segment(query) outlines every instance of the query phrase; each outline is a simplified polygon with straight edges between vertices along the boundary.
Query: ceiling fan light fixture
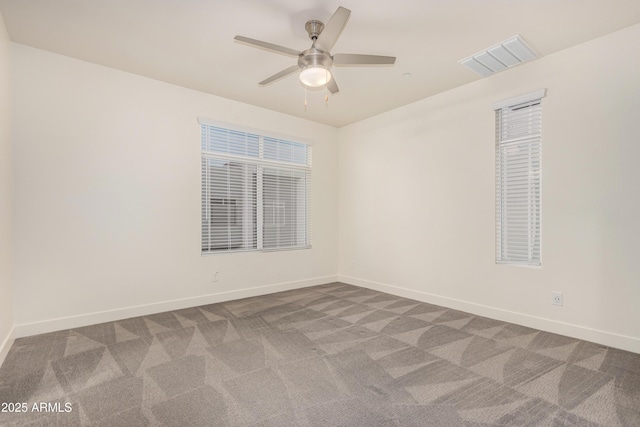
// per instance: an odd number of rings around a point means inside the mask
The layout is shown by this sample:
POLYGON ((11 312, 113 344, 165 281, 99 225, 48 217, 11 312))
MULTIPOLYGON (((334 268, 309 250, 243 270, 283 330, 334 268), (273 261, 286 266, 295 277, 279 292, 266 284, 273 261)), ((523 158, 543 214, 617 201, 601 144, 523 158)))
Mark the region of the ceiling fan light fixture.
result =
POLYGON ((305 28, 312 42, 311 47, 303 51, 300 51, 271 43, 236 35, 234 40, 276 53, 298 58, 297 65, 293 65, 259 82, 259 86, 264 86, 291 75, 298 73, 300 82, 304 85, 306 94, 306 88, 319 88, 326 87, 328 93, 335 94, 340 92, 334 75, 333 77, 331 70, 336 57, 335 65, 344 66, 381 65, 390 65, 395 63, 395 57, 363 54, 340 54, 332 55, 331 51, 346 25, 351 13, 349 9, 340 6, 325 25, 321 21, 313 20, 306 22, 305 28))
POLYGON ((332 79, 332 75, 330 71, 324 67, 316 66, 311 66, 301 70, 299 78, 304 85, 308 87, 315 88, 324 86, 332 79))

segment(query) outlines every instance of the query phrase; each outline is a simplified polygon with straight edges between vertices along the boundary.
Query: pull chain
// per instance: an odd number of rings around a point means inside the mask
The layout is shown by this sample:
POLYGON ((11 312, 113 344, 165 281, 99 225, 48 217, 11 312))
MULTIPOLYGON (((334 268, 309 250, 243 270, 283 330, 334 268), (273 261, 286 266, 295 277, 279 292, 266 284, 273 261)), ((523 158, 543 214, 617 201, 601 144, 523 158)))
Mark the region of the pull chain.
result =
POLYGON ((328 108, 328 80, 329 74, 327 69, 325 69, 325 79, 327 82, 327 84, 325 86, 325 108, 328 108))
POLYGON ((304 91, 304 110, 307 111, 307 88, 305 84, 304 91))

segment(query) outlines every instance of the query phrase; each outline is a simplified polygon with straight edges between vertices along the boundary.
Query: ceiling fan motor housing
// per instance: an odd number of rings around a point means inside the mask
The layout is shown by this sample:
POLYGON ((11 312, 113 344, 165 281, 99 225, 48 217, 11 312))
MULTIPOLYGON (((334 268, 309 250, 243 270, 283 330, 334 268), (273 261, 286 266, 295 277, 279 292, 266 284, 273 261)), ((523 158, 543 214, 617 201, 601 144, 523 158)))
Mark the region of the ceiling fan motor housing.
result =
POLYGON ((322 68, 329 69, 333 64, 332 58, 328 52, 323 51, 313 47, 304 51, 303 51, 301 55, 298 60, 298 66, 302 69, 312 67, 316 68, 320 67, 322 68))

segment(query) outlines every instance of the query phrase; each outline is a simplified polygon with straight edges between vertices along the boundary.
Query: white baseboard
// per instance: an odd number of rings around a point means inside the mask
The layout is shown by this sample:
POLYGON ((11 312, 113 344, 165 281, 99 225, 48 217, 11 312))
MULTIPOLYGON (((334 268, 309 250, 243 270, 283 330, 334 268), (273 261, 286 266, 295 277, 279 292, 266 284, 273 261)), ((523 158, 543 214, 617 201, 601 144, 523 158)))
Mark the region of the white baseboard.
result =
POLYGON ((14 334, 15 330, 13 327, 9 332, 9 333, 0 344, 0 366, 1 366, 5 359, 15 339, 15 335, 14 334))
POLYGON ((275 284, 199 296, 150 304, 129 307, 99 312, 88 313, 80 315, 51 319, 45 321, 14 325, 14 337, 17 338, 96 324, 168 311, 256 296, 328 283, 338 281, 338 276, 326 276, 298 281, 275 284))
POLYGON ((345 283, 363 287, 399 296, 463 311, 474 314, 550 332, 625 350, 640 354, 640 339, 632 337, 576 325, 556 321, 470 302, 436 295, 420 291, 348 276, 339 275, 339 281, 345 283))

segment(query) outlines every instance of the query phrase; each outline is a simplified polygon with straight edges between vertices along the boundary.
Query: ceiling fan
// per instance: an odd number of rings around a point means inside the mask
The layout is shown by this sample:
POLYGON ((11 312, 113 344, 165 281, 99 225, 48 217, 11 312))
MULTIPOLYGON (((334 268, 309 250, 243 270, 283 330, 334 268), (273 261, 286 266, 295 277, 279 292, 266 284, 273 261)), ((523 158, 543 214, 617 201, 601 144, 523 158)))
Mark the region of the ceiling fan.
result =
POLYGON ((339 91, 336 81, 331 71, 332 65, 341 66, 353 66, 394 64, 396 57, 360 54, 343 54, 337 53, 332 55, 330 52, 347 23, 351 13, 349 9, 340 6, 325 25, 319 20, 311 20, 305 23, 305 28, 312 42, 311 48, 301 51, 266 42, 237 35, 233 38, 238 41, 274 52, 298 58, 297 64, 289 67, 260 82, 258 82, 263 86, 300 71, 300 81, 307 87, 316 88, 325 86, 333 95, 339 91))

